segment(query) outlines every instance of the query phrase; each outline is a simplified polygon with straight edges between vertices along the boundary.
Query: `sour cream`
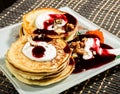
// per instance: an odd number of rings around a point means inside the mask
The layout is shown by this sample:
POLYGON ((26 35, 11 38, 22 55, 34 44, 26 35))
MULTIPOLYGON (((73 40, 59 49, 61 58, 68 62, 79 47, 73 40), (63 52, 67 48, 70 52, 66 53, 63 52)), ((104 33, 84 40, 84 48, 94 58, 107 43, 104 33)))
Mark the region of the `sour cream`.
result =
POLYGON ((97 54, 95 53, 101 54, 102 50, 101 52, 102 49, 100 47, 100 40, 97 38, 89 38, 85 41, 85 45, 84 49, 85 53, 83 55, 83 59, 85 59, 85 60, 93 58, 93 54, 97 54), (92 53, 91 49, 92 47, 93 51, 92 53))
POLYGON ((39 58, 34 56, 32 50, 33 52, 34 46, 32 46, 31 47, 30 42, 27 42, 24 47, 23 46, 22 52, 25 56, 32 60, 39 61, 48 61, 54 59, 56 56, 56 48, 51 44, 46 43, 48 42, 37 42, 37 46, 40 46, 44 48, 45 50, 43 56, 39 58))
POLYGON ((64 26, 67 22, 66 18, 67 19, 63 14, 56 14, 53 12, 46 12, 44 13, 40 13, 42 14, 38 15, 35 21, 36 27, 39 29, 54 30, 56 30, 56 27, 60 27, 64 26), (54 23, 55 19, 59 19, 63 20, 61 22, 63 23, 56 25, 54 23), (63 16, 64 16, 64 17, 63 18, 63 16), (64 18, 65 18, 65 19, 64 20, 64 18))

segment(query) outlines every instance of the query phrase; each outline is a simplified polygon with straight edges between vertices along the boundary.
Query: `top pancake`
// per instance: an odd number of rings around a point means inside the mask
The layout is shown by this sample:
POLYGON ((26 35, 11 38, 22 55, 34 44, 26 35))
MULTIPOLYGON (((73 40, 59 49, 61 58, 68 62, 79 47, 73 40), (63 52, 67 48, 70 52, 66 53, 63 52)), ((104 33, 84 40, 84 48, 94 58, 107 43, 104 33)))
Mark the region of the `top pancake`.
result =
POLYGON ((39 14, 44 13, 49 11, 50 12, 54 12, 58 14, 64 14, 64 12, 58 10, 53 8, 41 8, 34 10, 24 15, 23 16, 23 24, 22 25, 24 29, 26 32, 23 33, 28 34, 32 34, 34 30, 36 30, 37 29, 35 25, 35 21, 38 15, 41 15, 39 14))
MULTIPOLYGON (((37 28, 35 24, 35 21, 38 16, 43 13, 50 12, 54 12, 56 14, 69 14, 67 13, 54 8, 39 8, 37 9, 32 11, 27 13, 28 14, 23 15, 22 29, 20 31, 20 35, 29 35, 33 34, 33 33, 37 28)), ((54 38, 63 38, 67 41, 68 41, 72 40, 75 36, 78 29, 78 23, 75 17, 71 15, 71 19, 69 16, 68 19, 69 17, 68 21, 69 20, 68 22, 73 19, 75 21, 76 21, 73 25, 74 27, 75 28, 70 31, 66 33, 62 33, 57 35, 48 35, 49 37, 54 38)), ((69 26, 68 28, 70 28, 69 26)))
POLYGON ((64 49, 67 45, 67 44, 64 40, 60 39, 51 39, 53 40, 47 43, 54 45, 57 51, 57 54, 55 58, 49 61, 42 61, 40 62, 32 60, 26 57, 22 52, 22 50, 27 41, 28 41, 26 36, 21 36, 23 37, 20 37, 17 41, 12 44, 6 55, 7 62, 8 61, 17 68, 24 71, 29 72, 37 72, 35 73, 44 72, 53 72, 58 70, 62 67, 64 67, 61 65, 64 65, 66 60, 67 62, 71 55, 71 51, 70 53, 66 53, 64 50, 64 49))

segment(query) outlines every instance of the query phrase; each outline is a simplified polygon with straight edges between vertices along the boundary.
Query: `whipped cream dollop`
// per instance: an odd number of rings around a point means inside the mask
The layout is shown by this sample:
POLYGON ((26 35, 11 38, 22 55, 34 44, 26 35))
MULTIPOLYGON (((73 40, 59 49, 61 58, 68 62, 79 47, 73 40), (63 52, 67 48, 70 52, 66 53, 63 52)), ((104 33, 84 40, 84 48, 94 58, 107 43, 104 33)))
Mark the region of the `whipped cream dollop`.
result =
MULTIPOLYGON (((39 61, 46 61, 54 59, 56 56, 56 48, 51 44, 46 43, 48 42, 36 42, 37 44, 37 46, 33 47, 35 46, 31 46, 30 42, 27 42, 23 48, 22 51, 24 55, 32 60, 39 61), (42 52, 39 50, 43 50, 41 51, 43 52, 41 57, 36 57, 33 55, 37 53, 35 53, 34 54, 33 49, 35 49, 35 47, 39 47, 37 48, 41 47, 45 49, 38 49, 35 51, 40 52, 42 52)), ((38 53, 37 54, 41 54, 42 53, 38 53)))
POLYGON ((62 27, 63 26, 67 23, 67 19, 65 15, 63 14, 56 14, 53 12, 44 12, 46 13, 42 13, 39 15, 38 16, 36 19, 35 23, 37 28, 40 29, 52 30, 56 30, 56 26, 58 29, 58 27, 62 27), (60 24, 55 24, 55 20, 57 19, 60 19, 61 20, 60 24))

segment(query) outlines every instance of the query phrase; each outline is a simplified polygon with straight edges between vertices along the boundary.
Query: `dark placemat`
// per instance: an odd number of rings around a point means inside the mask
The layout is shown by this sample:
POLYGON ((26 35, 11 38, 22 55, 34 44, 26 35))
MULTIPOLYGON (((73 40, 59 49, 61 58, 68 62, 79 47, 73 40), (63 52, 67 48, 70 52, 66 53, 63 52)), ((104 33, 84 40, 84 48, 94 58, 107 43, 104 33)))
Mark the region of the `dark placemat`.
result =
MULTIPOLYGON (((120 0, 17 0, 14 4, 5 10, 1 13, 0 14, 0 28, 17 23, 21 21, 22 17, 22 15, 32 10, 32 9, 46 7, 51 7, 58 8, 66 6, 70 7, 72 9, 93 22, 99 26, 103 28, 112 33, 118 37, 120 37, 120 0)), ((118 65, 98 75, 71 88, 61 93, 62 94, 119 94, 120 92, 120 65, 118 65)), ((0 73, 0 94, 18 94, 18 93, 13 86, 9 81, 4 75, 1 71, 0 73)))

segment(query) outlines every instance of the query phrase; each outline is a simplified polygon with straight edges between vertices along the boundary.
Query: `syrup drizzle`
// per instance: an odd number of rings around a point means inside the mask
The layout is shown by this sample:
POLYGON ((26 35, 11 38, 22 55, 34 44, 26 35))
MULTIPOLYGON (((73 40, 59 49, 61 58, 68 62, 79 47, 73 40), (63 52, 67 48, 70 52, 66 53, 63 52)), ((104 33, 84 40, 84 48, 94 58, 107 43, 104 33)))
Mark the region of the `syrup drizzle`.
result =
MULTIPOLYGON (((54 19, 60 18, 64 20, 65 21, 69 21, 67 23, 73 24, 75 27, 77 23, 77 20, 71 15, 67 13, 66 14, 62 15, 64 14, 60 15, 62 14, 50 14, 48 15, 52 18, 44 22, 44 29, 37 29, 32 33, 36 34, 40 34, 53 35, 58 35, 58 33, 57 33, 53 30, 48 30, 48 28, 49 26, 54 24, 54 19)), ((66 34, 69 32, 71 32, 66 30, 66 25, 67 25, 66 23, 63 27, 63 30, 64 28, 66 32, 64 34, 68 35, 66 34)))
POLYGON ((65 53, 70 53, 70 49, 68 45, 66 45, 64 49, 63 49, 65 53))
POLYGON ((70 23, 74 25, 78 24, 77 23, 77 22, 76 18, 71 15, 67 13, 65 14, 63 14, 67 17, 68 23, 70 23))
POLYGON ((59 35, 53 30, 41 29, 37 29, 32 33, 36 34, 40 34, 39 35, 41 34, 52 35, 59 35))
POLYGON ((37 58, 40 58, 44 56, 45 48, 41 46, 37 46, 33 48, 32 51, 33 56, 37 58))
POLYGON ((36 36, 33 38, 33 41, 38 41, 36 42, 41 41, 49 42, 53 40, 53 39, 48 37, 44 35, 40 36, 42 37, 36 36))
MULTIPOLYGON (((94 56, 96 57, 88 60, 85 60, 81 57, 83 56, 78 55, 80 56, 77 58, 75 58, 76 65, 75 66, 75 71, 74 69, 73 73, 78 73, 83 71, 86 70, 99 67, 110 62, 114 60, 116 56, 112 54, 106 55, 107 56, 102 56, 97 54, 97 55, 94 56)), ((103 48, 107 48, 107 49, 112 47, 109 47, 109 46, 105 44, 101 44, 102 46, 106 46, 103 48)))
MULTIPOLYGON (((87 70, 94 68, 96 68, 108 63, 114 60, 116 56, 117 55, 111 54, 107 53, 109 52, 103 51, 102 55, 97 54, 93 56, 95 57, 87 60, 84 60, 82 56, 83 55, 80 55, 76 58, 75 59, 76 65, 75 63, 75 68, 73 72, 73 73, 77 73, 87 70)), ((87 37, 87 38, 90 37, 88 38, 94 37, 96 36, 90 35, 79 35, 78 38, 77 38, 74 40, 73 41, 77 40, 81 40, 82 38, 87 37)), ((100 47, 104 49, 112 49, 112 47, 106 44, 100 44, 100 47)))
POLYGON ((49 14, 50 18, 50 19, 44 22, 44 29, 48 29, 49 26, 54 24, 54 20, 57 19, 64 19, 62 20, 67 21, 67 19, 65 15, 61 14, 49 14))

